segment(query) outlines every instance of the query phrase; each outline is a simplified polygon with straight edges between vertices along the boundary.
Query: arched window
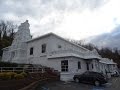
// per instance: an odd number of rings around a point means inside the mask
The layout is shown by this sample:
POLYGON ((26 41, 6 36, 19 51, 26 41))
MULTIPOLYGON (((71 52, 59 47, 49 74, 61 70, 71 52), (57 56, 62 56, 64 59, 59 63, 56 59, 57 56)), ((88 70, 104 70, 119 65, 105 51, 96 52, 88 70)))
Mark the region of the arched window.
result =
POLYGON ((65 60, 61 61, 61 71, 64 72, 68 72, 68 60, 65 60))

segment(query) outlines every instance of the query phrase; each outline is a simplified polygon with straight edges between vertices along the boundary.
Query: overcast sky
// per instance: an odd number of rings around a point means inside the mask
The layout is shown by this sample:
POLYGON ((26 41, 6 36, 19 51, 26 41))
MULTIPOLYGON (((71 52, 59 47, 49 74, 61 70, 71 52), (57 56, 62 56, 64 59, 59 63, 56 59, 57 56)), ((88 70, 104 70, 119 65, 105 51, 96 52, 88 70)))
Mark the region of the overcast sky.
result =
POLYGON ((31 32, 34 36, 35 37, 36 37, 49 32, 53 32, 61 36, 66 38, 70 38, 78 40, 82 39, 87 38, 90 36, 92 36, 110 32, 120 24, 120 0, 0 0, 0 19, 5 20, 11 20, 18 24, 25 21, 26 19, 29 20, 31 32))

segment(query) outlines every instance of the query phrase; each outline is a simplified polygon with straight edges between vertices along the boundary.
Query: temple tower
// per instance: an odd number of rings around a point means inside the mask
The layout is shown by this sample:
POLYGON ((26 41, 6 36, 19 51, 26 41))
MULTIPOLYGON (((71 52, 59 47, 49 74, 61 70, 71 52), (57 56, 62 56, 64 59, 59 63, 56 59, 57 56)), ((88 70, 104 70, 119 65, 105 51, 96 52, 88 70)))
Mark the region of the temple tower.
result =
POLYGON ((22 44, 20 43, 25 42, 31 39, 30 31, 29 26, 30 26, 28 22, 28 21, 27 19, 24 23, 20 23, 22 24, 18 27, 18 30, 13 41, 12 45, 16 45, 19 46, 19 44, 22 44))
POLYGON ((27 45, 26 41, 31 40, 31 38, 29 26, 30 26, 28 22, 28 21, 27 19, 24 23, 20 23, 22 24, 18 27, 18 30, 15 35, 14 39, 11 46, 8 47, 3 49, 3 55, 2 60, 5 61, 19 63, 27 63, 27 57, 26 59, 27 51, 27 45))

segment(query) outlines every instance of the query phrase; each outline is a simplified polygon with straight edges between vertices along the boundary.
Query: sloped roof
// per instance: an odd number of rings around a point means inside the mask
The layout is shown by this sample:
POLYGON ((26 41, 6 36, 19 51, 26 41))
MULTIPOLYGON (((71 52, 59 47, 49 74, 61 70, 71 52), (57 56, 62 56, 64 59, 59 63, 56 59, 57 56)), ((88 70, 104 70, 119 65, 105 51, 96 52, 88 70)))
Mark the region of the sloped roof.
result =
POLYGON ((60 54, 50 55, 46 58, 55 58, 68 57, 72 57, 70 56, 75 57, 82 58, 82 56, 80 55, 75 54, 71 53, 65 53, 67 54, 62 53, 60 54))
POLYGON ((48 33, 46 34, 41 36, 30 40, 28 41, 27 42, 27 43, 37 40, 47 37, 51 35, 55 36, 55 37, 65 41, 80 48, 86 51, 90 51, 89 50, 81 46, 67 40, 53 33, 48 33))
MULTIPOLYGON (((56 50, 56 53, 50 53, 52 54, 48 55, 48 58, 55 58, 66 57, 70 57, 71 56, 80 58, 88 60, 91 59, 99 59, 100 61, 101 57, 102 56, 94 54, 92 51, 87 52, 89 51, 85 52, 87 51, 83 52, 77 52, 77 53, 73 51, 74 52, 68 51, 70 52, 61 52, 59 53, 58 51, 58 54, 56 50)), ((63 51, 64 51, 64 50, 63 49, 63 51)))
POLYGON ((116 64, 114 61, 107 58, 102 58, 99 62, 106 64, 116 64))
POLYGON ((88 60, 91 59, 102 59, 100 57, 94 56, 90 56, 84 55, 86 56, 79 55, 72 53, 66 53, 68 54, 60 53, 62 54, 50 55, 46 57, 49 58, 55 58, 68 57, 72 57, 70 56, 75 57, 76 57, 88 60))

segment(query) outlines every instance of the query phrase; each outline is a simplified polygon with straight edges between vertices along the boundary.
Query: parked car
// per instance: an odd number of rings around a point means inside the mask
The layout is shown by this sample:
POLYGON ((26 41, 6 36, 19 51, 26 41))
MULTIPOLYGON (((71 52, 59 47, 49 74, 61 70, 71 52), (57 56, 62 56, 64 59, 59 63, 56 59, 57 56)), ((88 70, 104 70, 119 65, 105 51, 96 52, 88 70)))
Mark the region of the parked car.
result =
POLYGON ((106 76, 105 76, 101 73, 89 71, 86 72, 80 75, 74 75, 73 79, 74 79, 75 82, 81 82, 94 84, 96 86, 101 86, 99 85, 104 84, 108 82, 108 80, 106 76))
POLYGON ((117 71, 115 71, 111 73, 111 76, 114 77, 119 77, 120 75, 120 73, 117 71))

